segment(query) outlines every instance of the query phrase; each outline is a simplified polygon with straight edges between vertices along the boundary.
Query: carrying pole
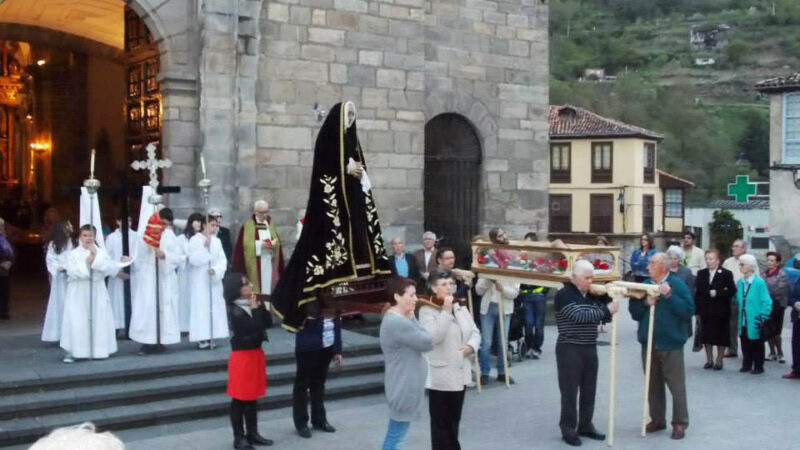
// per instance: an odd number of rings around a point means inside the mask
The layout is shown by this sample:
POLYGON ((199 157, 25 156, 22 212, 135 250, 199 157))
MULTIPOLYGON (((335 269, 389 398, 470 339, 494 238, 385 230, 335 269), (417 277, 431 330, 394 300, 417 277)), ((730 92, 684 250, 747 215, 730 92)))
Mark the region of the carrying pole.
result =
POLYGON ((645 368, 645 374, 644 393, 642 414, 641 433, 642 438, 646 436, 646 427, 649 414, 649 394, 651 373, 653 342, 655 311, 655 304, 650 306, 647 346, 645 368))
MULTIPOLYGON (((94 176, 94 170, 95 150, 93 149, 91 154, 90 177, 83 182, 83 185, 89 195, 89 207, 90 225, 94 226, 94 201, 101 184, 94 176)), ((89 321, 88 319, 89 329, 90 359, 94 359, 94 322, 93 318, 94 312, 94 270, 90 264, 89 269, 90 281, 89 304, 89 321)))
MULTIPOLYGON (((203 196, 204 210, 205 212, 206 234, 210 242, 211 235, 208 231, 209 217, 209 192, 212 186, 211 180, 207 178, 206 174, 204 158, 202 154, 200 156, 201 166, 201 170, 203 178, 198 182, 198 186, 201 190, 203 196)), ((211 261, 211 249, 210 243, 208 248, 209 254, 208 272, 209 309, 209 349, 214 350, 213 337, 213 306, 212 285, 212 281, 210 272, 212 268, 211 261)))
MULTIPOLYGON (((478 393, 482 392, 481 377, 481 371, 477 351, 473 355, 474 359, 474 363, 476 368, 476 383, 478 393)), ((471 288, 467 291, 468 307, 471 316, 474 317, 473 310, 473 305, 471 288)))

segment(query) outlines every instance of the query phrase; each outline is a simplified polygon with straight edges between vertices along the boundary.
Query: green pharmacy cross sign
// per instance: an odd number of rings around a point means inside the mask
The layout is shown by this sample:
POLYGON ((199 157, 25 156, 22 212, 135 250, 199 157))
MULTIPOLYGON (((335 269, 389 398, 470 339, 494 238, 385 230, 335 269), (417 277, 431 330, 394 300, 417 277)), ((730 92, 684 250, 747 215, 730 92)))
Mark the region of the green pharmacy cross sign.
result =
POLYGON ((757 191, 757 185, 754 183, 750 183, 748 175, 737 175, 735 183, 729 183, 727 192, 729 196, 735 197, 737 203, 748 203, 750 196, 756 195, 757 191))

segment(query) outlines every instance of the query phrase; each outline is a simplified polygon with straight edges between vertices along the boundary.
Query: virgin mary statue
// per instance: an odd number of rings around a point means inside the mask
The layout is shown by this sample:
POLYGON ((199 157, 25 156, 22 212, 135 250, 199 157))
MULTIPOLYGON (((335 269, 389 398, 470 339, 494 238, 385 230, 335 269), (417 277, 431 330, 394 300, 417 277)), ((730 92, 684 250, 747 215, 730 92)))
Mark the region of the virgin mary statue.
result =
POLYGON ((360 277, 390 274, 389 266, 363 152, 358 139, 355 118, 355 107, 351 102, 339 103, 332 107, 316 139, 310 189, 303 229, 290 260, 271 297, 274 308, 283 321, 283 327, 292 332, 300 330, 306 318, 318 311, 318 291, 332 285, 353 280, 360 277))

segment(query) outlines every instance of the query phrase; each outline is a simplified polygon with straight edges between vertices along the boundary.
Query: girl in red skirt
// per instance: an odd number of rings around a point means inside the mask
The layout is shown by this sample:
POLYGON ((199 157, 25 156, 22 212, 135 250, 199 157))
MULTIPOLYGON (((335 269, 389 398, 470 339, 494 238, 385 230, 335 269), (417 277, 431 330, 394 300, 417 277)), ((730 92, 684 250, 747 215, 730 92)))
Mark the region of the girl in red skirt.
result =
POLYGON ((232 398, 230 410, 230 416, 234 437, 233 448, 238 449, 253 450, 253 445, 272 445, 273 441, 262 437, 257 431, 257 403, 256 399, 265 395, 266 382, 265 365, 265 354, 261 347, 263 341, 267 340, 268 313, 265 307, 254 294, 252 287, 243 275, 233 273, 225 277, 225 297, 228 303, 228 313, 232 335, 230 340, 232 350, 229 358, 227 395, 232 398))

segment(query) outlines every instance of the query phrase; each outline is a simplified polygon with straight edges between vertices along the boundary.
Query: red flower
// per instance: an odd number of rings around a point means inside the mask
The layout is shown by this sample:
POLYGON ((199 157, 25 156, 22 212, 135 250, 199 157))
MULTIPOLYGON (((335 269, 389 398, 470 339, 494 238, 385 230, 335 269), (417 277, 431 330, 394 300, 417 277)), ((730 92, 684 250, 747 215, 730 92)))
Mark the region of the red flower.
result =
POLYGON ((600 264, 599 268, 602 270, 609 270, 610 268, 609 264, 604 262, 600 264))
POLYGON ((560 260, 558 263, 558 267, 563 270, 566 270, 568 266, 568 264, 567 260, 560 260))

